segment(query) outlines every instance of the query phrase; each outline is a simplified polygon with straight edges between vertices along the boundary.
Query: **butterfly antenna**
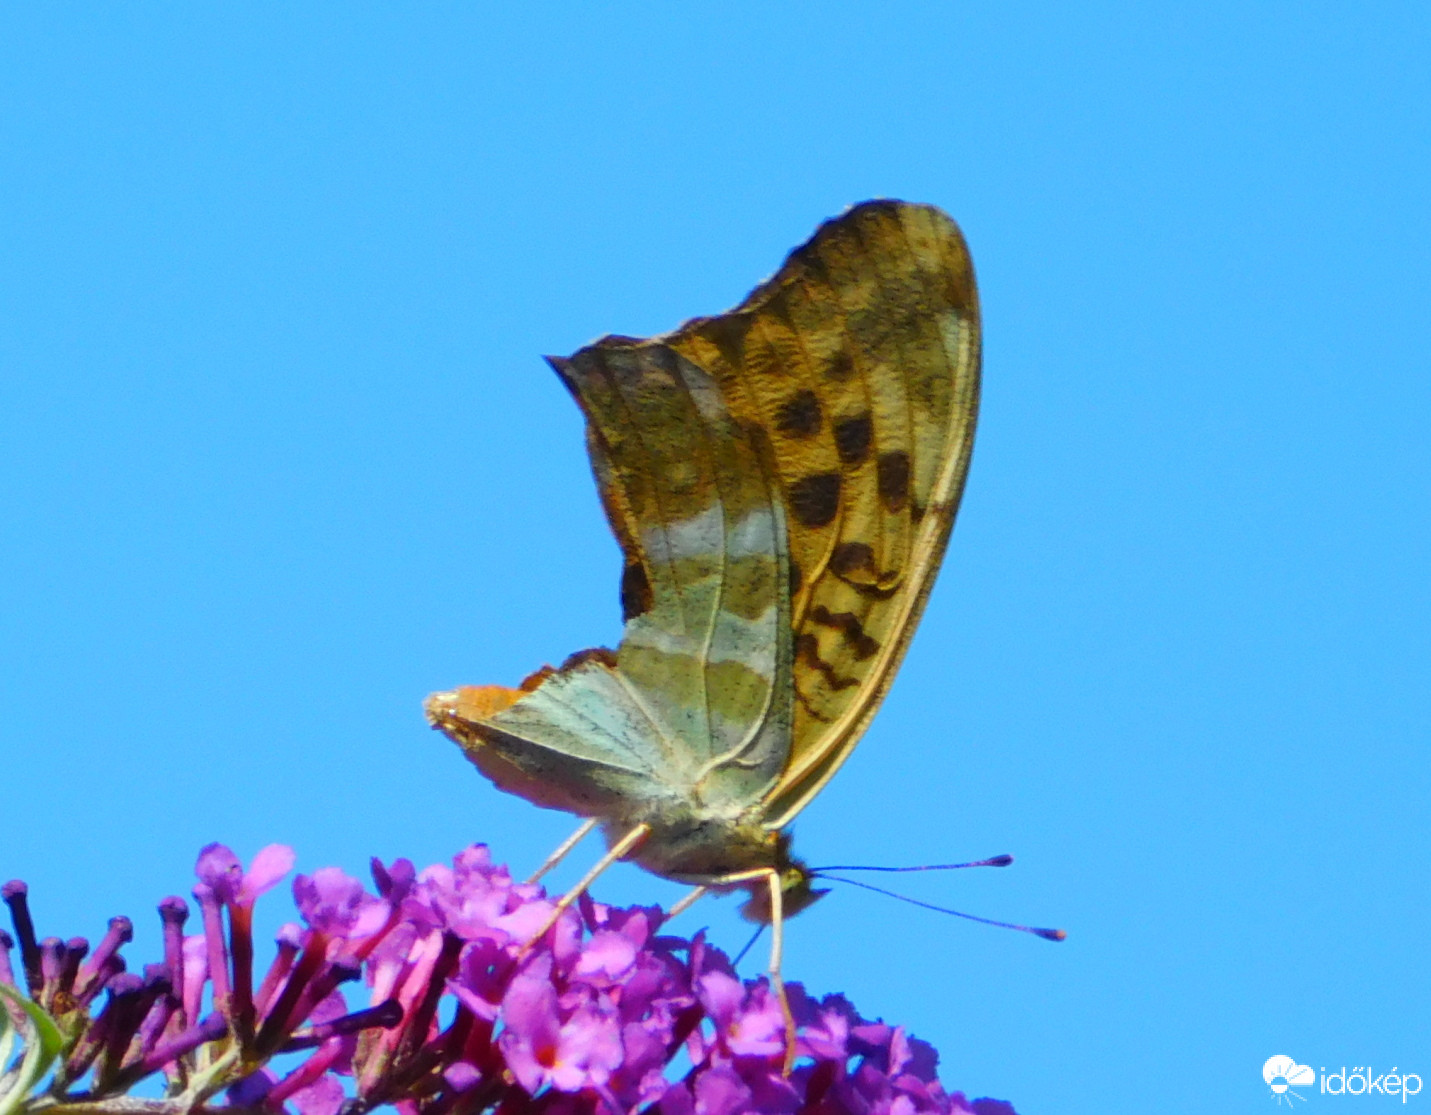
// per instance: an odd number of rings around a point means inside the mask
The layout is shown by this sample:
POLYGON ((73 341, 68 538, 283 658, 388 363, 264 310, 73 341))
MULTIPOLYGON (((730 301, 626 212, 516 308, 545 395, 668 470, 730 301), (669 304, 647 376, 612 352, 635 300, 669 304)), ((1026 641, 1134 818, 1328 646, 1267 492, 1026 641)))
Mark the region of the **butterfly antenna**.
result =
MULTIPOLYGON (((1024 932, 1052 941, 1063 941, 1067 936, 1065 930, 1034 927, 999 921, 970 914, 929 903, 861 881, 829 875, 828 868, 817 873, 820 877, 858 887, 929 910, 992 926, 1024 932)), ((870 870, 920 870, 920 868, 874 868, 870 870)), ((972 865, 946 865, 950 867, 972 865)))
POLYGON ((860 871, 896 873, 951 870, 978 867, 1003 867, 1011 865, 1014 861, 1013 855, 1003 854, 976 861, 952 864, 939 864, 895 867, 885 866, 853 865, 839 865, 815 868, 810 871, 811 876, 820 876, 829 871, 860 871))
POLYGON ((757 926, 756 930, 744 946, 732 960, 732 967, 736 967, 744 957, 756 943, 764 931, 765 926, 762 924, 757 926))

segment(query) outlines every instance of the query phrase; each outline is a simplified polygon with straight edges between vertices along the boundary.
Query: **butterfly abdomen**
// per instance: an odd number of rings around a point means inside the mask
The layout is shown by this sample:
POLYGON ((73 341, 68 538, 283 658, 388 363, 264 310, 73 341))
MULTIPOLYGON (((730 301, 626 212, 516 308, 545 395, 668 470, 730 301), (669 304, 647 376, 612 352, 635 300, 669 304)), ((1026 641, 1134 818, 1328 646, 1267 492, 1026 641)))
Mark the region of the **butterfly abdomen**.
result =
POLYGON ((754 816, 727 816, 690 808, 689 803, 669 801, 647 803, 649 808, 629 810, 623 816, 603 822, 609 842, 616 841, 639 822, 651 826, 651 835, 630 857, 642 867, 664 877, 693 885, 706 884, 736 873, 775 866, 777 855, 777 836, 764 828, 754 816))

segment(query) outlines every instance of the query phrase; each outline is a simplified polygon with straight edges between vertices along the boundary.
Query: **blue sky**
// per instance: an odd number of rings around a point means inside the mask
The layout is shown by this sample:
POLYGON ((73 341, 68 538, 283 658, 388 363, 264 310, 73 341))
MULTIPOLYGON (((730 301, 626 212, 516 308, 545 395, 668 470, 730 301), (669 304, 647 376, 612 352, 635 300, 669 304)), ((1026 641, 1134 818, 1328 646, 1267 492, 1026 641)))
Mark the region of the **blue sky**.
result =
MULTIPOLYGON (((0 875, 29 880, 42 933, 97 935, 110 913, 145 914, 162 895, 187 891, 197 847, 218 838, 246 856, 273 840, 296 845, 302 869, 405 855, 424 865, 480 839, 521 872, 569 831, 569 821, 493 791, 420 716, 426 693, 460 683, 513 682, 540 664, 618 637, 617 555, 593 495, 576 409, 542 361, 607 332, 650 334, 735 303, 822 220, 872 195, 934 202, 962 223, 979 272, 986 327, 984 409, 967 496, 941 578, 895 689, 856 755, 794 828, 811 862, 919 863, 1015 853, 1014 869, 916 880, 914 894, 989 916, 1067 927, 1063 946, 941 918, 847 887, 790 924, 787 974, 936 1043, 947 1084, 1038 1112, 1267 1110, 1266 1058, 1431 1073, 1424 929, 1431 914, 1428 826, 1428 261, 1431 257, 1431 20, 1422 4, 1196 4, 271 5, 10 7, 0 17, 0 733, 8 778, 0 875)), ((620 868, 600 888, 610 901, 671 900, 679 889, 620 868)), ((731 947, 744 939, 730 901, 686 915, 731 947)))

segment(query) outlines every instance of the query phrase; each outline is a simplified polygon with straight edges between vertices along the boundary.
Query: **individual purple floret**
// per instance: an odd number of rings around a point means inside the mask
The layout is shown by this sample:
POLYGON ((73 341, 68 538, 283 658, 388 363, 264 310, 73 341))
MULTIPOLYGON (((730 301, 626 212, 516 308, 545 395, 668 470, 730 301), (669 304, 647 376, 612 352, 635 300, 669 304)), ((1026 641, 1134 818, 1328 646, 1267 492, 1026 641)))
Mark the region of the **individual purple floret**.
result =
MULTIPOLYGON (((36 940, 24 884, 6 884, 29 997, 53 1016, 65 1041, 50 1083, 28 1099, 31 1105, 87 1102, 93 1115, 188 1110, 354 1115, 388 1104, 408 1115, 527 1115, 736 1115, 749 1112, 884 1115, 1014 1115, 1009 1104, 946 1092, 937 1078, 935 1051, 897 1027, 865 1020, 839 995, 811 1000, 796 983, 786 987, 797 1024, 795 1067, 787 1074, 782 1009, 767 980, 741 981, 724 953, 703 940, 660 935, 664 914, 656 907, 613 908, 586 897, 562 912, 539 885, 518 883, 478 845, 420 873, 406 860, 372 865, 376 893, 334 867, 295 877, 292 894, 304 924, 280 929, 273 958, 254 985, 253 904, 292 868, 293 852, 278 844, 262 850, 246 870, 231 850, 216 844, 202 850, 196 870, 200 933, 183 936, 188 904, 171 896, 160 903, 164 961, 128 975, 119 952, 134 936, 127 920, 117 918, 92 954, 83 938, 36 940), (162 1072, 165 1100, 142 1100, 126 1094, 142 1079, 162 1072), (355 1009, 342 988, 362 980, 367 1000, 355 1009)), ((13 985, 9 937, 0 931, 0 982, 13 985)))

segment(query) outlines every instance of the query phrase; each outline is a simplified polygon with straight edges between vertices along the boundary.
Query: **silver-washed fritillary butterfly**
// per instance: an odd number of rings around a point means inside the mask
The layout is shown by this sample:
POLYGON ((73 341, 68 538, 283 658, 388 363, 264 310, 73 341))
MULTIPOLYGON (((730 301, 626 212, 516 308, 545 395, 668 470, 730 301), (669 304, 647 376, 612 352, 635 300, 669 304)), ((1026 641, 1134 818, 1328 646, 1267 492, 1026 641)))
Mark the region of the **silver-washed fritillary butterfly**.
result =
POLYGON ((979 392, 980 338, 976 290, 969 254, 956 224, 937 208, 894 201, 870 201, 826 223, 738 307, 649 340, 609 336, 553 364, 587 416, 589 454, 608 518, 625 556, 620 595, 626 624, 619 648, 587 650, 530 676, 518 687, 467 687, 429 697, 426 713, 498 787, 602 825, 614 858, 629 858, 658 875, 704 886, 750 888, 749 916, 775 926, 772 968, 777 987, 781 921, 819 896, 782 831, 844 762, 880 704, 913 634, 946 547, 969 464, 979 392))

